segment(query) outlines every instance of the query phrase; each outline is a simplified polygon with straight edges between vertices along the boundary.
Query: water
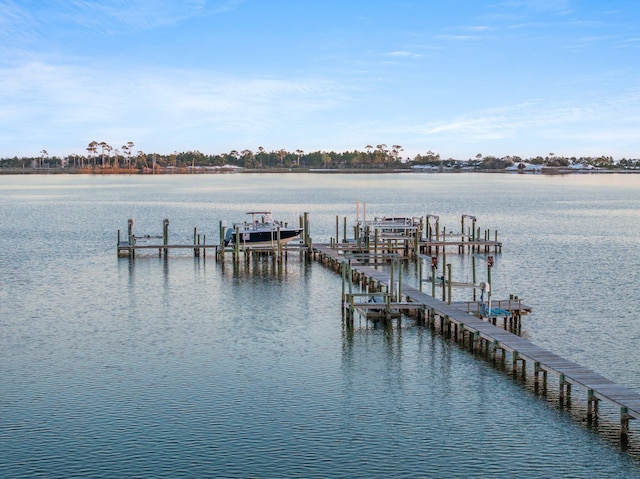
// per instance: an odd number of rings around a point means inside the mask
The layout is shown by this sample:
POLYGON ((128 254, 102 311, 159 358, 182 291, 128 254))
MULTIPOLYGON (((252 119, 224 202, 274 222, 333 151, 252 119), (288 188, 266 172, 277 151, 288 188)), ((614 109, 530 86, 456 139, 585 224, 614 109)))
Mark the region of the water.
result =
MULTIPOLYGON (((0 176, 0 377, 0 472, 7 477, 640 477, 640 432, 632 421, 629 447, 622 447, 617 436, 617 411, 602 405, 598 427, 584 424, 578 389, 571 409, 560 408, 553 397, 535 396, 530 386, 407 320, 390 333, 359 321, 351 334, 341 328, 340 276, 293 254, 281 267, 265 257, 239 266, 176 252, 166 261, 152 253, 133 262, 115 255, 116 232, 132 217, 138 234, 161 234, 162 218, 170 218, 170 237, 187 243, 195 228, 214 243, 220 220, 237 221, 255 207, 273 210, 278 217, 297 221, 298 214, 310 212, 313 242, 325 242, 335 234, 335 216, 355 218, 355 201, 367 202, 367 214, 440 215, 440 224, 458 232, 461 213, 475 215, 481 228, 497 229, 504 246, 492 272, 495 298, 517 293, 535 312, 523 319, 523 335, 542 346, 640 392, 638 275, 640 224, 640 175, 375 175, 255 175, 149 176, 0 176)), ((470 256, 447 255, 458 281, 469 277, 470 256)), ((416 269, 407 264, 405 282, 417 284, 416 269)), ((453 295, 462 300, 470 292, 459 289, 453 295)))

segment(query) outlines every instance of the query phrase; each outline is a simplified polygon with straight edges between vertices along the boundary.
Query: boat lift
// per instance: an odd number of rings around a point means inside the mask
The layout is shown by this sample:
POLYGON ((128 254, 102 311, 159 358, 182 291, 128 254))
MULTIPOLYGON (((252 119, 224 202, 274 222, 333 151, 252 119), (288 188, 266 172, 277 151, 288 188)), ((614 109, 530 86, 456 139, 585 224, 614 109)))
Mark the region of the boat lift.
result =
POLYGON ((479 285, 481 290, 480 301, 480 314, 482 318, 494 319, 500 317, 506 318, 512 315, 509 311, 499 308, 491 308, 491 287, 490 283, 485 282, 481 282, 479 285), (487 296, 487 301, 485 304, 484 298, 485 292, 487 296))

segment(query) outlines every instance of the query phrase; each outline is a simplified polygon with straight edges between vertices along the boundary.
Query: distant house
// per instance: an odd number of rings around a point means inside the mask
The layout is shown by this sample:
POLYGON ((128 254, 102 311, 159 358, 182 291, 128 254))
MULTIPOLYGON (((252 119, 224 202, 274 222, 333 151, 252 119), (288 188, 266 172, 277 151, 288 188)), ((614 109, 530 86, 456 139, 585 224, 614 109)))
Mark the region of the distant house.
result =
POLYGON ((440 167, 435 165, 431 165, 419 164, 417 165, 413 165, 409 168, 416 170, 420 170, 435 171, 439 169, 440 167))
POLYGON ((569 166, 569 168, 576 170, 590 170, 594 169, 594 166, 590 164, 577 163, 569 166))
POLYGON ((506 168, 505 170, 510 171, 533 172, 538 172, 542 171, 543 165, 532 164, 525 162, 520 162, 506 168))

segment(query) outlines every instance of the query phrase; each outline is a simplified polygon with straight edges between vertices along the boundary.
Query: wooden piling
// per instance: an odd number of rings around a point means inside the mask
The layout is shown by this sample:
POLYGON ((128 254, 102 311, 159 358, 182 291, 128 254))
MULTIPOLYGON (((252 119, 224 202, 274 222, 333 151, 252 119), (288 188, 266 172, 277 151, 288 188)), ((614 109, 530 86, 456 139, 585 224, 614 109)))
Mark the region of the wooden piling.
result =
POLYGON ((164 250, 164 258, 168 257, 168 247, 167 249, 168 241, 168 235, 169 221, 166 217, 163 221, 163 245, 165 246, 163 250, 164 250))

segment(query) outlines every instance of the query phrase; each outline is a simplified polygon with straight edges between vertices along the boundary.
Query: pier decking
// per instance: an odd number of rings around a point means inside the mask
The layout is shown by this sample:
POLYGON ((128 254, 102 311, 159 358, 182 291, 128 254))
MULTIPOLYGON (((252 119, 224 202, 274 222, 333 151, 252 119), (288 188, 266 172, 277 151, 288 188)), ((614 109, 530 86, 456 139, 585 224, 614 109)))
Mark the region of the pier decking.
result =
MULTIPOLYGON (((620 412, 620 431, 623 438, 627 436, 630 419, 640 419, 640 394, 608 379, 591 370, 559 356, 517 335, 470 314, 467 303, 461 304, 449 304, 412 287, 404 286, 396 304, 390 304, 394 312, 415 309, 421 310, 432 324, 439 319, 441 331, 446 331, 455 338, 465 340, 472 350, 484 350, 492 353, 494 358, 499 351, 504 361, 507 351, 510 355, 514 372, 520 367, 525 373, 527 361, 533 365, 534 381, 537 387, 542 373, 542 380, 546 383, 548 372, 556 375, 559 380, 559 395, 562 402, 571 392, 571 386, 578 386, 586 390, 589 421, 599 401, 606 401, 618 407, 620 412)), ((351 274, 357 275, 362 282, 375 283, 383 292, 391 280, 391 276, 370 266, 362 264, 356 259, 352 259, 350 263, 351 274)), ((317 245, 313 247, 314 256, 318 261, 335 269, 341 269, 347 258, 341 252, 326 245, 317 245)), ((370 308, 385 308, 384 304, 374 304, 370 308)), ((366 293, 370 297, 377 293, 366 293)))

